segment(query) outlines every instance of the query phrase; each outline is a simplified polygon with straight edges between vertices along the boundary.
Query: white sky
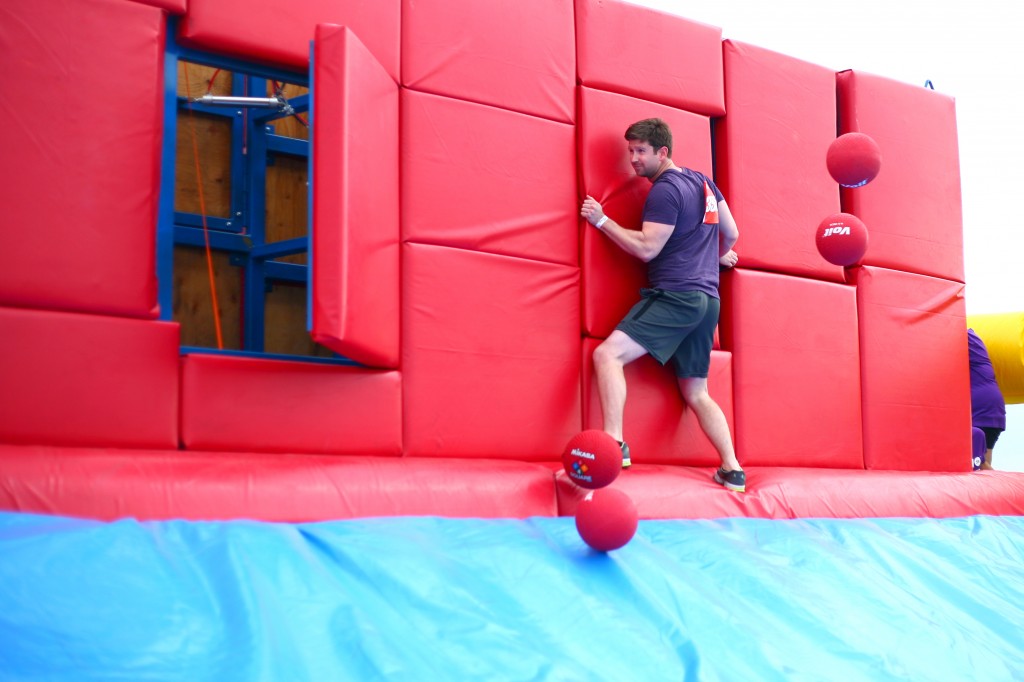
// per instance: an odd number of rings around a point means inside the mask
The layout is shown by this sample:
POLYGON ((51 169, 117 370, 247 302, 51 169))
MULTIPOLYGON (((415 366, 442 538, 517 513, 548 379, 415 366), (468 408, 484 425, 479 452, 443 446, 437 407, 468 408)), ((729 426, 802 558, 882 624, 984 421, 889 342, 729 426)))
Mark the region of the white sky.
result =
MULTIPOLYGON (((949 0, 859 0, 855 2, 791 0, 629 0, 636 3, 722 28, 724 37, 746 42, 838 71, 850 68, 922 87, 929 79, 936 90, 956 98, 963 206, 967 314, 1023 311, 1024 220, 1016 216, 1015 202, 1024 192, 1024 105, 1024 88, 1018 80, 1024 61, 1024 45, 1019 32, 1024 10, 1016 9, 1021 0, 975 0, 969 3, 949 0)), ((993 450, 996 469, 1024 471, 1024 405, 1008 405, 1007 429, 993 450)))

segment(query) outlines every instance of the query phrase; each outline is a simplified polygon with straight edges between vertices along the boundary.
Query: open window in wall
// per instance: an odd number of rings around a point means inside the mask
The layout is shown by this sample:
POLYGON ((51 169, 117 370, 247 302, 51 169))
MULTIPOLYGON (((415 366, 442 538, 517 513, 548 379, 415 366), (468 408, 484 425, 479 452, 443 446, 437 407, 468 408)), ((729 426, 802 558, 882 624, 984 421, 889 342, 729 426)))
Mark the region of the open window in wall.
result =
POLYGON ((348 26, 318 25, 310 49, 310 76, 180 47, 169 31, 165 76, 165 126, 157 254, 161 317, 180 322, 183 350, 277 355, 395 370, 399 364, 400 236, 399 221, 399 86, 348 26))
POLYGON ((333 351, 314 342, 307 331, 307 294, 310 265, 309 215, 310 101, 309 79, 305 74, 281 71, 212 54, 185 49, 169 39, 166 74, 165 139, 158 262, 161 316, 180 323, 182 349, 340 359, 333 351))

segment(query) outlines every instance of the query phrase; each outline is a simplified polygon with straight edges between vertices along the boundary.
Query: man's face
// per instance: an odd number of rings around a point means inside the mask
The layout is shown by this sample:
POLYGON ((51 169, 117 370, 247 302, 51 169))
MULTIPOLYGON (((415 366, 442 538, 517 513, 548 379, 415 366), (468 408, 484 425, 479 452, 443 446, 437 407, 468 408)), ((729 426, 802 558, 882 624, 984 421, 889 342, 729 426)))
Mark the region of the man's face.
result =
POLYGON ((628 141, 628 151, 630 162, 638 176, 650 178, 657 174, 662 164, 662 157, 649 143, 637 141, 628 141))

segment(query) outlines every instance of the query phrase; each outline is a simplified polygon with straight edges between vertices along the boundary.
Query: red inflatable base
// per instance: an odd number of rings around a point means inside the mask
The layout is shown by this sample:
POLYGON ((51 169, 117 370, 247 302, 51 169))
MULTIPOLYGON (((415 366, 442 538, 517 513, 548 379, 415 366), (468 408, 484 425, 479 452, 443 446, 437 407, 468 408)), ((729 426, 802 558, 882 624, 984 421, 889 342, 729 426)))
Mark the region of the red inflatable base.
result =
MULTIPOLYGON (((637 503, 640 519, 701 519, 731 517, 783 518, 955 517, 975 515, 1024 515, 1024 473, 988 471, 984 472, 949 473, 778 467, 751 468, 747 470, 747 493, 732 493, 712 481, 714 469, 674 467, 661 465, 634 465, 611 485, 627 493, 637 503)), ((563 473, 556 479, 560 515, 571 515, 586 491, 575 486, 563 473)))
POLYGON ((467 460, 218 452, 92 449, 0 445, 0 509, 110 520, 132 516, 140 520, 182 519, 193 520, 255 519, 264 521, 299 522, 382 516, 427 516, 493 518, 523 518, 531 516, 556 516, 557 510, 551 469, 544 465, 490 460, 467 460))
MULTIPOLYGON (((560 464, 444 458, 408 458, 99 449, 0 445, 0 509, 111 520, 118 518, 216 520, 240 518, 292 522, 398 515, 493 518, 572 515, 586 491, 569 481, 560 464)), ((712 482, 712 469, 656 465, 635 465, 609 486, 626 492, 636 503, 640 519, 691 519, 732 517, 787 518, 941 517, 979 515, 1024 515, 1024 473, 996 472, 937 473, 769 467, 748 469, 748 492, 733 493, 712 482)))

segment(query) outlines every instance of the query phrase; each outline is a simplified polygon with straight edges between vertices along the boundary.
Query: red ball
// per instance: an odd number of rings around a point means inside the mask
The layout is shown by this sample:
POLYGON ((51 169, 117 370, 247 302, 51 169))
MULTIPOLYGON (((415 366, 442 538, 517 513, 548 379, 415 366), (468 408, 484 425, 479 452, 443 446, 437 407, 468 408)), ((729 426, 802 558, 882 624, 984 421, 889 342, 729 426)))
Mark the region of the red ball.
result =
POLYGON ((867 249, 868 239, 867 229, 863 222, 855 216, 845 213, 837 213, 826 218, 819 224, 816 234, 816 243, 819 253, 832 264, 847 267, 854 265, 862 259, 867 249))
POLYGON ((629 542, 635 534, 638 526, 638 512, 635 504, 627 494, 616 488, 606 488, 589 492, 579 504, 576 511, 576 527, 581 537, 588 546, 597 551, 606 552, 620 548, 629 542))
POLYGON ((861 133, 851 132, 840 136, 831 143, 826 156, 826 163, 829 173, 840 186, 852 188, 863 186, 875 178, 880 170, 881 160, 881 152, 876 142, 869 136, 861 133))
POLYGON ((591 489, 601 488, 610 484, 617 478, 622 468, 622 452, 617 441, 604 431, 593 429, 580 432, 570 439, 563 452, 562 463, 570 479, 579 486, 591 489))

